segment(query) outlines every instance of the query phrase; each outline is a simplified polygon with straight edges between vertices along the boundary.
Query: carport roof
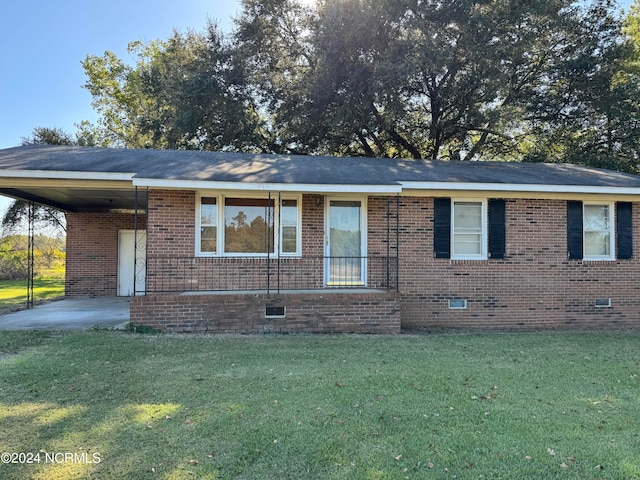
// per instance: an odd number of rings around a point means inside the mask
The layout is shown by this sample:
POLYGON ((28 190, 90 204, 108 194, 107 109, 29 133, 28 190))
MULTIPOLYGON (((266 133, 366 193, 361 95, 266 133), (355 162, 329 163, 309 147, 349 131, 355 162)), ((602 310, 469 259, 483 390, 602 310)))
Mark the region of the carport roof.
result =
POLYGON ((640 176, 600 169, 564 164, 440 161, 395 159, 255 154, 221 152, 99 148, 39 145, 32 145, 0 150, 0 193, 52 205, 71 211, 134 208, 135 187, 180 188, 215 188, 286 191, 398 193, 408 190, 466 190, 609 193, 640 194, 640 176))

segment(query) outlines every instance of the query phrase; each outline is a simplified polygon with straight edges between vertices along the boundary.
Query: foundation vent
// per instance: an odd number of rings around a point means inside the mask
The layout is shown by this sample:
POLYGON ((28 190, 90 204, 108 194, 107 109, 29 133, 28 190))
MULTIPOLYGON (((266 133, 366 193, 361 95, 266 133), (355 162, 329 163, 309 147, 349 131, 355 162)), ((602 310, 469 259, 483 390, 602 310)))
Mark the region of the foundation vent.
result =
POLYGON ((265 317, 268 318, 284 318, 286 315, 286 310, 284 306, 269 306, 265 307, 265 317))
POLYGON ((450 299, 449 302, 449 309, 466 309, 467 307, 467 300, 465 299, 450 299))
POLYGON ((611 298, 597 298, 595 301, 595 306, 597 307, 601 307, 605 308, 607 307, 611 307, 611 298))

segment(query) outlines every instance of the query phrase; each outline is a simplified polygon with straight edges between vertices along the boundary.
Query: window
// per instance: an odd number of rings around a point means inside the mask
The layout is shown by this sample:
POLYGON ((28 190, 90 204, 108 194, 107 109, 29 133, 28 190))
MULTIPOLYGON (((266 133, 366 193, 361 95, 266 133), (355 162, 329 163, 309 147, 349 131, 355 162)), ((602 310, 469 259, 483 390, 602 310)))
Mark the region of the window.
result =
POLYGON ((614 258, 612 240, 614 236, 613 230, 612 213, 612 205, 584 204, 583 211, 583 251, 585 259, 610 259, 614 258))
POLYGON ((277 209, 277 200, 264 198, 216 197, 200 196, 199 201, 197 255, 219 255, 240 256, 273 254, 277 251, 284 255, 300 255, 300 230, 299 199, 283 199, 277 209))
POLYGON ((224 253, 253 254, 265 254, 274 252, 273 209, 273 200, 263 199, 231 198, 226 198, 224 202, 224 221, 225 225, 224 236, 224 253))
POLYGON ((488 258, 495 259, 504 259, 506 255, 506 203, 504 199, 473 200, 452 200, 448 198, 434 198, 434 258, 483 260, 488 258))
POLYGON ((298 200, 282 200, 280 215, 281 234, 280 251, 284 254, 297 254, 299 247, 298 240, 298 200))
POLYGON ((486 222, 485 203, 474 201, 452 201, 452 221, 451 230, 452 240, 451 245, 452 249, 451 254, 451 258, 468 259, 479 259, 486 258, 486 222))
POLYGON ((600 203, 591 203, 571 200, 567 202, 567 250, 569 259, 578 260, 582 259, 595 260, 633 259, 633 220, 632 203, 628 202, 620 202, 604 204, 600 203))
POLYGON ((217 250, 217 199, 209 197, 201 197, 200 220, 200 252, 205 253, 215 253, 217 250))

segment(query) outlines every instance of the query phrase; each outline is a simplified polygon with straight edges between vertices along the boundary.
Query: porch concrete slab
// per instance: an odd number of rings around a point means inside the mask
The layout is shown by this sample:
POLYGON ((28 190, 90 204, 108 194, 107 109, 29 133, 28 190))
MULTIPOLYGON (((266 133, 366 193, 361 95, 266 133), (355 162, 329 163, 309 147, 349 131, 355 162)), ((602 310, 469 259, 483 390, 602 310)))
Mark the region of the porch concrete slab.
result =
POLYGON ((0 315, 0 330, 47 329, 63 330, 70 329, 83 329, 95 327, 112 328, 122 328, 130 320, 129 297, 110 297, 108 298, 82 298, 66 299, 36 306, 35 308, 2 315, 0 315))

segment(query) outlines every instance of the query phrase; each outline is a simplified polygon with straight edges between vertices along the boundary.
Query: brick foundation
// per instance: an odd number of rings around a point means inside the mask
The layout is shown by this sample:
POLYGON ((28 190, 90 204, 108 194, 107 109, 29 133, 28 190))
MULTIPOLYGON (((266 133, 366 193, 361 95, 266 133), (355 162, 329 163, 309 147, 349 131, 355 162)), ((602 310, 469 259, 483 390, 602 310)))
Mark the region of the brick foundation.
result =
POLYGON ((400 332, 400 311, 396 294, 381 292, 358 293, 316 293, 258 294, 183 294, 151 295, 134 297, 130 305, 132 324, 143 325, 170 332, 255 333, 382 333, 392 334, 400 332), (266 306, 286 307, 285 318, 265 318, 266 306))

